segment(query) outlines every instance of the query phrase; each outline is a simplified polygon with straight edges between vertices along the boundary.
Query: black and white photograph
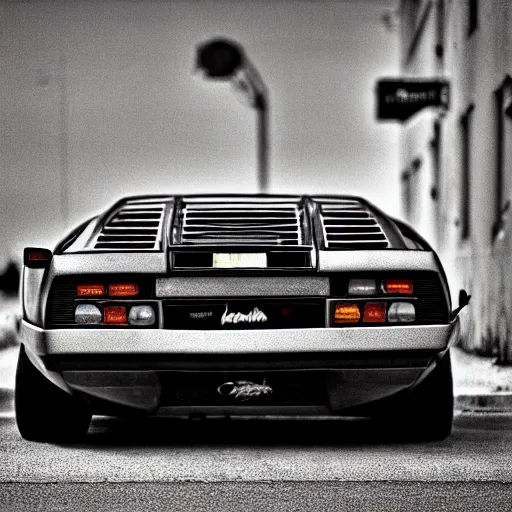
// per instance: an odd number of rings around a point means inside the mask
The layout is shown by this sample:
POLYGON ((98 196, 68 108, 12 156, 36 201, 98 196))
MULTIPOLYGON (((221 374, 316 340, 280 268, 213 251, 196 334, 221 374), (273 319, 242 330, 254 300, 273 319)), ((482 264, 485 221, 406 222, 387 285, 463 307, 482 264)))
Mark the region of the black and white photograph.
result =
POLYGON ((512 4, 511 0, 0 0, 0 512, 128 511, 512 511, 512 4))

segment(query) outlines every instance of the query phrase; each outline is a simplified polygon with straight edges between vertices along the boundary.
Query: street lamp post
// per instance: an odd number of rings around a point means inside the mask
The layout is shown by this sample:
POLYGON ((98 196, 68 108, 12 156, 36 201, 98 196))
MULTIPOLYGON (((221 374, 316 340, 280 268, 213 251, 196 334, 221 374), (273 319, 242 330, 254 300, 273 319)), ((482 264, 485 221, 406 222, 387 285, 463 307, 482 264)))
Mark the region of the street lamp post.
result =
POLYGON ((258 166, 258 183, 260 192, 268 192, 268 166, 269 154, 268 115, 269 105, 268 90, 259 73, 252 63, 247 57, 242 47, 238 43, 225 39, 215 39, 200 45, 197 49, 197 56, 196 67, 204 72, 205 78, 230 81, 249 101, 249 105, 257 111, 257 144, 258 166))

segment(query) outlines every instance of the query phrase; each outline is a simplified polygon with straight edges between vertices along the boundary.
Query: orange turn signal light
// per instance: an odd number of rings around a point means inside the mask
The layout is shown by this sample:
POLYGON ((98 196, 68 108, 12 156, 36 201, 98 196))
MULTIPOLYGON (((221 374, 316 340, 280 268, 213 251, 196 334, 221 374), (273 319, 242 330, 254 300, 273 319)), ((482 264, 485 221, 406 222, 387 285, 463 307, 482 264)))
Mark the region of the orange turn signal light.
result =
POLYGON ((102 284, 85 284, 77 286, 77 297, 96 297, 105 295, 105 286, 102 284))
POLYGON ((126 324, 128 323, 126 311, 126 306, 106 306, 103 310, 103 320, 105 324, 126 324))
POLYGON ((334 323, 355 323, 359 321, 361 317, 361 313, 357 304, 336 304, 334 315, 334 323))
POLYGON ((364 311, 363 322, 385 323, 386 319, 386 306, 384 302, 369 302, 364 305, 364 311))
POLYGON ((129 284, 109 284, 109 296, 120 296, 124 297, 135 296, 139 294, 139 288, 138 284, 131 283, 129 284))
POLYGON ((413 295, 413 283, 411 280, 397 279, 385 279, 385 290, 387 293, 402 294, 413 295))

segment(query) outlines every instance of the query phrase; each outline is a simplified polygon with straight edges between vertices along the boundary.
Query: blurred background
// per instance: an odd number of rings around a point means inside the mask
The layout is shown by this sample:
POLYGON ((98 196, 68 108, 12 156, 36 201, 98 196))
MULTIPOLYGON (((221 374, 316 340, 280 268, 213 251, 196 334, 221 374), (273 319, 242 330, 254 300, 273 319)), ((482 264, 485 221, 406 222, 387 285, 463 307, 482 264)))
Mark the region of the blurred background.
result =
POLYGON ((25 245, 53 247, 63 232, 127 194, 210 192, 257 192, 256 166, 255 113, 236 98, 227 82, 207 82, 194 72, 196 46, 214 36, 225 36, 240 42, 263 77, 270 92, 270 192, 349 193, 364 195, 392 214, 399 213, 398 127, 375 123, 374 82, 381 75, 396 75, 399 69, 398 34, 385 18, 396 5, 396 0, 352 1, 126 1, 98 1, 1 2, 0 61, 0 114, 1 222, 0 271, 12 259, 18 260, 25 245))

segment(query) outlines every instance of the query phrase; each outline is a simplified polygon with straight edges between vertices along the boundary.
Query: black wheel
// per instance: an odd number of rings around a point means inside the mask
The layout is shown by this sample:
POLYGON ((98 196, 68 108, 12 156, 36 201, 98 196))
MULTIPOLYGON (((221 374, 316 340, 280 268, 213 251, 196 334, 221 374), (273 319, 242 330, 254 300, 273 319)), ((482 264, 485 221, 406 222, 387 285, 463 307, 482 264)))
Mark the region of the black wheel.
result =
POLYGON ((406 440, 423 441, 433 441, 445 439, 451 432, 452 427, 454 402, 453 393, 453 385, 450 354, 448 351, 427 377, 403 397, 398 406, 386 423, 391 426, 393 435, 398 435, 406 440))
POLYGON ((31 441, 54 442, 66 442, 78 440, 86 436, 92 415, 87 403, 83 400, 73 397, 49 381, 31 362, 27 356, 23 345, 21 344, 17 368, 15 384, 15 409, 17 426, 22 437, 31 441))

